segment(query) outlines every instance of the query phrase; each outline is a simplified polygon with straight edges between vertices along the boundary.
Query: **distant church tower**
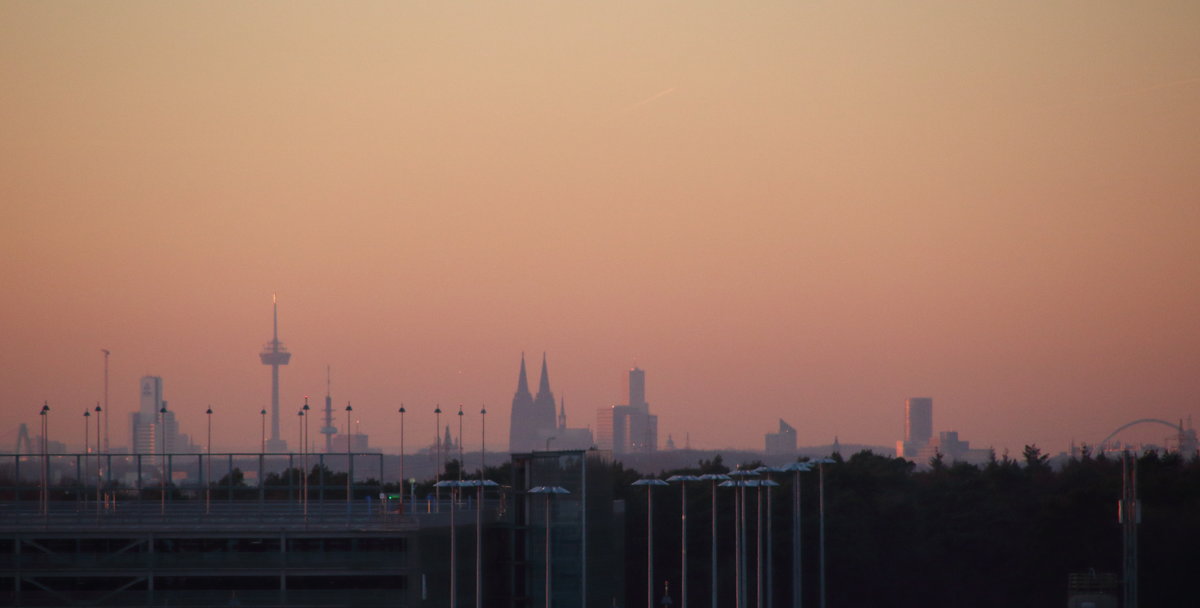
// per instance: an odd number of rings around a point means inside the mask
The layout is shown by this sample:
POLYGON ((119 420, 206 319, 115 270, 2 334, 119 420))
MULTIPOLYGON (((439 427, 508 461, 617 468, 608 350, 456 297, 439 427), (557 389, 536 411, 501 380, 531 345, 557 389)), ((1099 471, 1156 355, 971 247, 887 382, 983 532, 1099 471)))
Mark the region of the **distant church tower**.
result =
POLYGON ((545 447, 537 445, 539 436, 556 429, 556 409, 555 399, 550 389, 546 359, 544 354, 538 392, 536 398, 529 391, 524 355, 522 355, 517 389, 513 399, 510 423, 510 453, 529 452, 545 447))

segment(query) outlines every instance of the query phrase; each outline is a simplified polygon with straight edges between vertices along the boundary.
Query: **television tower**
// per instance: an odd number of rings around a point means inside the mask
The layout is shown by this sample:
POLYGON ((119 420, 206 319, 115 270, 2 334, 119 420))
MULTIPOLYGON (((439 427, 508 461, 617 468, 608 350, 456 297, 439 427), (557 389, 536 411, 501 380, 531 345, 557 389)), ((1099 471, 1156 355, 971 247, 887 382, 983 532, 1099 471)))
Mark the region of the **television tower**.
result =
POLYGON ((332 404, 330 386, 331 367, 327 364, 327 393, 325 399, 325 411, 324 426, 320 429, 320 433, 325 435, 325 453, 332 453, 332 441, 333 435, 337 433, 337 429, 333 424, 332 404))
POLYGON ((279 387, 279 366, 289 364, 291 354, 278 339, 277 297, 273 294, 273 339, 264 346, 264 350, 260 354, 261 362, 265 365, 270 365, 272 369, 271 427, 271 437, 266 443, 266 451, 271 452, 287 452, 287 443, 280 438, 279 387))

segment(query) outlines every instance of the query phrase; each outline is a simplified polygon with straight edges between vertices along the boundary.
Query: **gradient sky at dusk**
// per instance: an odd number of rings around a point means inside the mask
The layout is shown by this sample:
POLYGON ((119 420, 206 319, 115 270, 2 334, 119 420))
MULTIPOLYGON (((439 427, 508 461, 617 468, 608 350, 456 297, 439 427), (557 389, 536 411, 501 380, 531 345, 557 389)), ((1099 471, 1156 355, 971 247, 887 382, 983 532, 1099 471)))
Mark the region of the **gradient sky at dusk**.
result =
MULTIPOLYGON (((519 357, 548 355, 553 389, 565 398, 571 425, 595 425, 595 409, 623 401, 623 375, 634 363, 647 371, 647 396, 663 434, 700 448, 755 447, 782 417, 797 427, 801 445, 840 441, 891 446, 901 435, 904 398, 932 396, 937 430, 956 430, 976 447, 1066 449, 1069 441, 1095 442, 1126 421, 1146 417, 1176 420, 1200 413, 1200 10, 1198 2, 687 2, 574 3, 2 3, 0 18, 0 450, 10 450, 19 422, 35 423, 43 399, 52 404, 52 438, 82 444, 82 411, 102 398, 103 348, 111 349, 112 441, 125 446, 140 375, 159 375, 185 430, 200 434, 211 403, 219 450, 257 447, 260 409, 269 403, 269 374, 256 355, 270 335, 272 293, 279 293, 281 338, 295 354, 283 372, 284 438, 294 442, 295 411, 305 395, 323 397, 328 363, 339 408, 350 400, 374 444, 396 450, 400 402, 408 406, 412 445, 432 436, 434 406, 489 406, 489 445, 504 446, 519 357)), ((477 414, 468 419, 468 446, 477 445, 477 414)), ((1165 428, 1142 432, 1161 443, 1165 428)))

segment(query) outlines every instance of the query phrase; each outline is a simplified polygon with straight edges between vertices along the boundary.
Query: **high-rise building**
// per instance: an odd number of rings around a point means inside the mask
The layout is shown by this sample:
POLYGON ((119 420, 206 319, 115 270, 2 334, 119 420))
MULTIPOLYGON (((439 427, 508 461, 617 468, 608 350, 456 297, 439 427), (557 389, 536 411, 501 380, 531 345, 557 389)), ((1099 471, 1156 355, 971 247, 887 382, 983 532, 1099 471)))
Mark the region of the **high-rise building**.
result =
POLYGON ((916 397, 907 399, 906 405, 905 428, 905 441, 912 443, 927 443, 933 438, 933 411, 932 398, 924 397, 916 397))
POLYGON ((176 453, 183 451, 194 451, 188 436, 180 434, 177 420, 173 411, 167 410, 168 403, 163 398, 163 381, 161 377, 145 376, 140 381, 139 410, 131 415, 131 432, 133 453, 143 454, 176 453))
POLYGON ((781 418, 779 421, 779 431, 776 433, 767 433, 765 436, 765 451, 767 455, 795 455, 797 446, 797 434, 795 429, 781 418))
POLYGON ((545 353, 543 359, 539 389, 536 399, 529 391, 524 355, 522 353, 517 389, 513 397, 510 419, 510 453, 530 452, 536 449, 545 449, 545 438, 552 435, 556 427, 555 403, 553 394, 550 388, 545 353))
POLYGON ((598 409, 597 414, 597 444, 603 449, 611 449, 614 454, 655 452, 658 448, 657 437, 657 416, 649 414, 649 405, 645 400, 645 372, 636 367, 630 370, 628 378, 629 396, 629 403, 598 409))

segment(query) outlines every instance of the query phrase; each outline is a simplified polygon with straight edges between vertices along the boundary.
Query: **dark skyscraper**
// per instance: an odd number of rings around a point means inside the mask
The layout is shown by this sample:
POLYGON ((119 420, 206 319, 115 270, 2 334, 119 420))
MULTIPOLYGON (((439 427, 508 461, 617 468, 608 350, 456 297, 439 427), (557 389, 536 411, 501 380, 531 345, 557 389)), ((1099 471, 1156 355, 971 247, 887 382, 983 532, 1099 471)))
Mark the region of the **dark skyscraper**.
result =
POLYGON ((928 443, 933 437, 933 425, 932 398, 917 397, 919 398, 909 398, 906 403, 905 434, 905 441, 914 444, 921 444, 928 443))
POLYGON ((513 399, 510 426, 510 452, 530 452, 536 449, 545 449, 546 438, 553 436, 556 428, 556 405, 554 396, 550 388, 546 359, 544 354, 538 392, 536 398, 529 392, 524 356, 522 355, 517 389, 513 399))

